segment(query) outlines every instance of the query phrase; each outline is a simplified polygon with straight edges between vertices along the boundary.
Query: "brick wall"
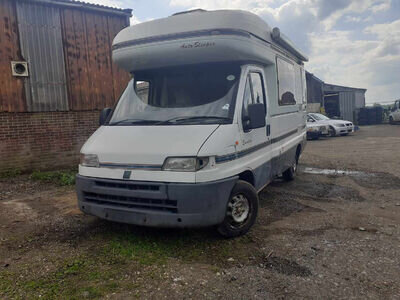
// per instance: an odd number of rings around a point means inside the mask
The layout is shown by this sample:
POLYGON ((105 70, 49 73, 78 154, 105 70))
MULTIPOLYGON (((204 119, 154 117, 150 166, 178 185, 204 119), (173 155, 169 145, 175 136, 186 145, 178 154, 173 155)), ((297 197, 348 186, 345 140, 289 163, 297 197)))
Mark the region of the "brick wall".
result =
POLYGON ((95 131, 98 126, 99 111, 76 111, 74 112, 54 112, 32 113, 0 113, 0 173, 12 169, 17 169, 23 171, 54 169, 61 167, 68 167, 77 166, 79 159, 79 150, 88 137, 95 131))

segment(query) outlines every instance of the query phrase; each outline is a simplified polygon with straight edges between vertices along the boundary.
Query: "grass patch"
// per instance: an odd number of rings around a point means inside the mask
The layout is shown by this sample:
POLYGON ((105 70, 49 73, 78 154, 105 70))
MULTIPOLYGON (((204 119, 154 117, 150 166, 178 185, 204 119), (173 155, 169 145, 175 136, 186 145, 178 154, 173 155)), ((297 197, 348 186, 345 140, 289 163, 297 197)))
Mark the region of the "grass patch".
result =
POLYGON ((24 299, 31 298, 54 299, 98 299, 114 292, 129 291, 139 294, 142 282, 152 282, 156 287, 163 276, 165 266, 173 260, 186 264, 198 263, 209 266, 210 272, 217 272, 226 267, 228 258, 233 257, 235 262, 246 263, 250 255, 257 255, 257 246, 249 236, 245 236, 234 239, 224 239, 214 233, 213 229, 201 230, 172 230, 145 228, 99 221, 96 230, 87 232, 82 241, 89 243, 90 247, 84 247, 80 254, 65 258, 61 252, 53 263, 57 268, 44 274, 40 271, 43 267, 40 263, 36 265, 20 266, 12 273, 5 273, 0 270, 0 299, 7 298, 17 298, 24 299))
POLYGON ((7 296, 13 298, 19 298, 23 299, 30 298, 53 299, 96 299, 104 295, 114 292, 120 288, 119 282, 115 281, 110 281, 110 278, 116 277, 120 274, 117 269, 109 269, 105 268, 106 264, 93 258, 84 256, 81 256, 66 260, 60 264, 59 268, 53 272, 37 278, 26 279, 23 281, 15 274, 0 274, 0 278, 2 281, 0 292, 0 296, 7 296), (3 281, 6 277, 8 280, 3 281))
POLYGON ((174 258, 179 259, 187 263, 195 262, 208 264, 223 267, 228 258, 232 257, 242 261, 248 259, 248 247, 252 242, 247 235, 234 239, 223 239, 219 236, 210 234, 211 229, 207 230, 169 230, 145 228, 139 228, 117 224, 113 224, 114 228, 110 231, 105 233, 103 238, 109 241, 104 248, 105 255, 126 260, 133 260, 143 265, 162 265, 166 263, 169 258, 174 258))
POLYGON ((53 183, 62 186, 74 185, 75 184, 75 180, 76 170, 66 170, 64 171, 37 171, 33 172, 30 176, 31 179, 40 181, 44 182, 53 183))
POLYGON ((22 173, 23 172, 19 169, 12 169, 8 170, 0 172, 0 179, 8 179, 17 177, 21 175, 22 173))

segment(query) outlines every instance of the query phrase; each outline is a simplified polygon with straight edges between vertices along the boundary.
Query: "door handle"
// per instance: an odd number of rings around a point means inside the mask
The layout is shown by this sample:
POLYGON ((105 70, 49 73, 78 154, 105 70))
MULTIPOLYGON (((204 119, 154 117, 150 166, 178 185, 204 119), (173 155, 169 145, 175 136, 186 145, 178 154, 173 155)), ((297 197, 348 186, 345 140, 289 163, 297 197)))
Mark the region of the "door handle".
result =
POLYGON ((266 132, 267 136, 270 136, 270 127, 269 123, 266 127, 266 132))

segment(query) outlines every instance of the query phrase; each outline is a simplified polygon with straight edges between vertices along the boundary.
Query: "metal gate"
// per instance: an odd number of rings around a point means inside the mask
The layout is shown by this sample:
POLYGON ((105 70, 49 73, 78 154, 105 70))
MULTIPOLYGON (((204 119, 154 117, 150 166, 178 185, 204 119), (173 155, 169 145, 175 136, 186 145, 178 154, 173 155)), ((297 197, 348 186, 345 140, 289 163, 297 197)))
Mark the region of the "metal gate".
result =
POLYGON ((17 8, 18 26, 20 37, 21 49, 22 55, 28 63, 29 69, 29 79, 25 81, 25 90, 26 94, 28 111, 63 111, 68 110, 67 90, 61 26, 60 13, 59 8, 52 6, 47 6, 20 1, 17 1, 17 8))

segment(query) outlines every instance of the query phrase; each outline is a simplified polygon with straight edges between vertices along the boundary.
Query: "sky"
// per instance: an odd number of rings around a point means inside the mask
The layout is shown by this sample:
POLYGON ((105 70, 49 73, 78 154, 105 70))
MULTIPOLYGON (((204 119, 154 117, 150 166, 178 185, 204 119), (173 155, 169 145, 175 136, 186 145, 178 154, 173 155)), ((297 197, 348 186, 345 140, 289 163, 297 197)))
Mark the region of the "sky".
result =
POLYGON ((367 88, 366 99, 367 104, 378 103, 384 103, 400 99, 400 0, 84 0, 88 2, 122 8, 129 8, 134 9, 130 24, 135 24, 169 16, 173 13, 195 8, 201 8, 209 10, 220 9, 240 9, 250 11, 258 15, 272 27, 276 26, 307 54, 310 60, 305 65, 307 70, 327 83, 363 88, 367 88))

